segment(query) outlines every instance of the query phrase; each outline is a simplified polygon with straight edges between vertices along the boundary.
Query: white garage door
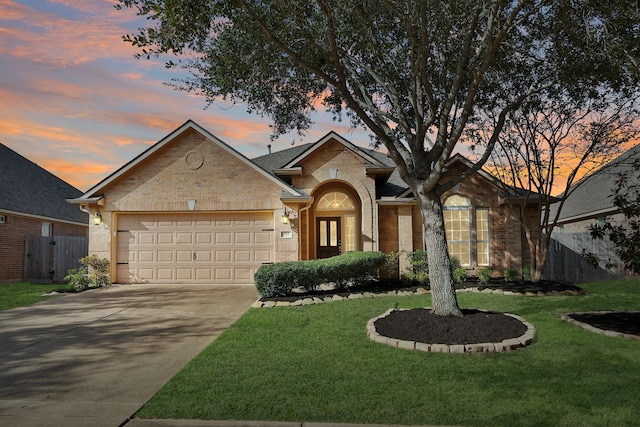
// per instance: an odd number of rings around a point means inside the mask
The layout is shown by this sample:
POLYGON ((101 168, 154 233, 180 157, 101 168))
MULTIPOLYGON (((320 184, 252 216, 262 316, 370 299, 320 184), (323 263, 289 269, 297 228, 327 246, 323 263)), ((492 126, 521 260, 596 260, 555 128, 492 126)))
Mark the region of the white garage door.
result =
POLYGON ((250 213, 146 214, 127 214, 118 216, 117 245, 117 283, 169 283, 252 284, 255 271, 264 263, 273 262, 274 244, 273 212, 250 213))

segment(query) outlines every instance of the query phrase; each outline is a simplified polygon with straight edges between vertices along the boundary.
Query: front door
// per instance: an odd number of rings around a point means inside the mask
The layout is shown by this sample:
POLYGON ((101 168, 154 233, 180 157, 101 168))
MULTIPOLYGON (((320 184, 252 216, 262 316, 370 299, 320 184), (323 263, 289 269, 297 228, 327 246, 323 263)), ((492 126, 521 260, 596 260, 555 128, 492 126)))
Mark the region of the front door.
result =
POLYGON ((316 219, 317 241, 317 258, 326 258, 341 254, 341 225, 340 217, 319 217, 316 219))

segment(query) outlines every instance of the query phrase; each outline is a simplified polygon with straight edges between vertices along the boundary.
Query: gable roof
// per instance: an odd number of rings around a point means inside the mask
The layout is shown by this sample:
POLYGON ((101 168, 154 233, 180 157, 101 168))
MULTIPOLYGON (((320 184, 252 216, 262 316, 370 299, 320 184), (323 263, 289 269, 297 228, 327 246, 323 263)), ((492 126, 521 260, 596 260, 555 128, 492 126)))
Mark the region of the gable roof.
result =
POLYGON ((212 143, 215 144, 240 161, 280 187, 284 193, 294 197, 300 197, 305 195, 303 193, 288 185, 271 173, 256 164, 190 119, 179 127, 136 157, 111 174, 91 188, 80 197, 69 201, 70 203, 79 204, 97 201, 105 187, 114 182, 158 151, 173 141, 181 134, 189 130, 193 130, 199 133, 212 143))
MULTIPOLYGON (((571 194, 566 198, 558 221, 564 223, 599 217, 618 212, 614 206, 611 194, 618 176, 621 172, 630 172, 634 161, 640 159, 640 142, 599 169, 584 177, 570 188, 571 194)), ((558 206, 552 206, 551 212, 554 216, 558 206)), ((636 173, 635 178, 640 180, 640 173, 636 173)))
POLYGON ((335 132, 331 131, 314 143, 307 143, 257 157, 251 160, 259 166, 275 175, 287 175, 287 171, 295 172, 297 168, 295 166, 332 139, 337 141, 362 158, 369 162, 368 171, 377 172, 383 177, 377 185, 377 195, 381 197, 396 197, 405 191, 407 187, 400 177, 394 162, 387 154, 373 149, 360 147, 355 145, 335 132))
POLYGON ((88 226, 88 215, 66 201, 66 199, 79 196, 82 192, 76 188, 39 166, 4 145, 0 143, 0 211, 25 214, 80 224, 88 226))
POLYGON ((319 149, 331 140, 334 140, 341 144, 351 151, 363 158, 374 166, 388 166, 378 160, 366 151, 355 145, 338 134, 334 131, 331 131, 315 143, 312 144, 305 150, 282 167, 282 169, 293 168, 307 157, 319 149))

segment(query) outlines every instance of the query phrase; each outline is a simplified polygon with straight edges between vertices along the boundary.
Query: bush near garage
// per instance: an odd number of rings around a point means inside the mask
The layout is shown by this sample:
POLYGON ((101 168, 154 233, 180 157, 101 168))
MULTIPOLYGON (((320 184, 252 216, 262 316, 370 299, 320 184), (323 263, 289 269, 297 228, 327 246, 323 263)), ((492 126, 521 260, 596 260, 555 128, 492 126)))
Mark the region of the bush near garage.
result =
POLYGON ((348 252, 337 256, 325 259, 284 262, 260 266, 254 277, 256 288, 262 297, 288 296, 293 294, 295 289, 307 292, 316 290, 321 284, 332 283, 339 289, 345 289, 378 277, 380 269, 386 260, 386 255, 381 252, 348 252))

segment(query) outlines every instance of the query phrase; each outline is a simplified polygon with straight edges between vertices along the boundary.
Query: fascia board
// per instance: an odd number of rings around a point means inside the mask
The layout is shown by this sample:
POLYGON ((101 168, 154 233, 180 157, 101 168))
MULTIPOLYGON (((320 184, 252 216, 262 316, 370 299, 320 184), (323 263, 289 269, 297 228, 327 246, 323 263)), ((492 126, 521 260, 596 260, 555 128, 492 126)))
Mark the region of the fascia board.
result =
POLYGON ((56 222, 82 226, 88 227, 89 226, 88 222, 86 223, 67 220, 62 219, 58 218, 34 214, 25 213, 21 212, 8 210, 4 209, 0 209, 0 214, 5 215, 10 215, 24 217, 29 218, 51 222, 56 222))

